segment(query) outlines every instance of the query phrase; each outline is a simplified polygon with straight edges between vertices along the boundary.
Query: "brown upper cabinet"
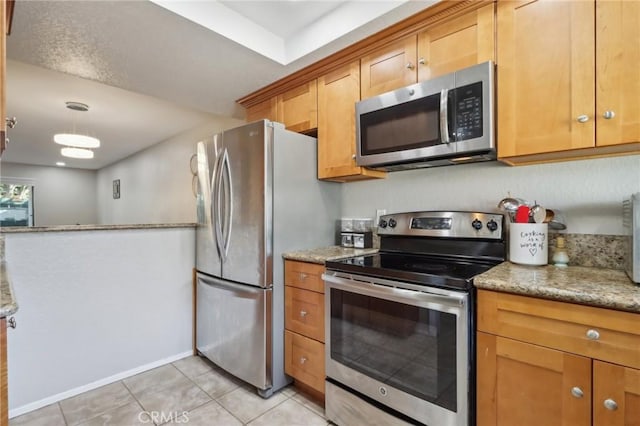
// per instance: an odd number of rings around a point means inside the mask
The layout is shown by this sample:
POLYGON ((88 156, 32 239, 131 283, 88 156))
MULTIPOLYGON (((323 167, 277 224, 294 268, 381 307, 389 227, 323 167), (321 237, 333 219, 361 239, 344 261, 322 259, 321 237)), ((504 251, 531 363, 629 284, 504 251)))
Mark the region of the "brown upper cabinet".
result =
POLYGON ((313 130, 317 127, 317 90, 316 79, 297 87, 277 96, 277 121, 283 123, 288 130, 303 133, 313 130))
POLYGON ((497 88, 498 158, 510 164, 521 164, 619 154, 640 151, 640 49, 640 1, 579 1, 575 2, 517 1, 499 1, 497 8, 497 88))
POLYGON ((273 97, 247 108, 246 111, 246 121, 251 122, 263 119, 267 119, 271 121, 277 121, 277 99, 273 97))
POLYGON ((452 72, 456 70, 494 59, 495 44, 494 27, 494 4, 488 4, 475 10, 445 21, 435 24, 427 29, 381 48, 361 58, 361 94, 363 99, 452 72))
POLYGON ((360 100, 360 70, 358 60, 351 63, 318 78, 318 178, 342 182, 356 180, 386 177, 385 172, 371 170, 356 165, 355 157, 356 151, 355 103, 360 100))

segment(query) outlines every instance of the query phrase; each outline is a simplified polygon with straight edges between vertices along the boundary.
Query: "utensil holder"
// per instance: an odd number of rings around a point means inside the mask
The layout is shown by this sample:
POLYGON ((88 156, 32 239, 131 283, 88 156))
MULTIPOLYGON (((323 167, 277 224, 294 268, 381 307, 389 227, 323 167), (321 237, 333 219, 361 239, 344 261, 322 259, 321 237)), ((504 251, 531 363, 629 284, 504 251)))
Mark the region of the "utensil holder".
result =
POLYGON ((509 231, 509 260, 513 263, 528 265, 546 265, 548 262, 548 225, 545 223, 511 223, 509 231))

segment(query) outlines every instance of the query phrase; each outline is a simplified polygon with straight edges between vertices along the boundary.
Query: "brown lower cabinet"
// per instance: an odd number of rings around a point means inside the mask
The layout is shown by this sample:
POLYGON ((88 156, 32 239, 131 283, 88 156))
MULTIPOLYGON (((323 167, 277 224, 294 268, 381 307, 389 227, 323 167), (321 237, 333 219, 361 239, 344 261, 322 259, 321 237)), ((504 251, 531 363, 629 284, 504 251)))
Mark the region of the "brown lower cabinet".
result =
POLYGON ((324 271, 324 265, 289 260, 285 260, 285 372, 295 379, 296 386, 300 386, 307 390, 311 390, 318 399, 324 399, 325 361, 324 330, 324 288, 321 276, 324 271))
POLYGON ((481 290, 478 294, 477 375, 477 425, 560 426, 621 426, 640 425, 640 315, 632 313, 481 290))

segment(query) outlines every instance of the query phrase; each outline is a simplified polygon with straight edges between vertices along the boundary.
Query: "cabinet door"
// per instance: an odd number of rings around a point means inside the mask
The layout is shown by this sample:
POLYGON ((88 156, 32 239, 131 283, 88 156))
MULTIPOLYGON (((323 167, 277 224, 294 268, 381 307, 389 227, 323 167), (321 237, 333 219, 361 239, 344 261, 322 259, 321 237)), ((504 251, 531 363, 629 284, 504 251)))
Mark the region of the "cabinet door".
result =
POLYGON ((263 119, 267 119, 271 121, 277 121, 277 99, 274 97, 247 108, 246 113, 246 121, 251 122, 263 119))
POLYGON ((596 98, 597 102, 596 113, 596 133, 598 146, 614 145, 640 141, 640 1, 597 1, 596 6, 596 98))
POLYGON ((486 333, 477 332, 477 426, 491 426, 515 425, 522 426, 591 426, 591 359, 486 333))
POLYGON ((293 89, 292 89, 277 97, 277 121, 283 123, 287 129, 296 132, 307 132, 317 127, 317 92, 316 79, 293 89))
POLYGON ((355 162, 356 144, 355 113, 355 103, 360 100, 360 64, 356 61, 318 78, 318 133, 317 137, 318 157, 318 178, 331 180, 342 181, 385 177, 387 173, 371 170, 357 166, 355 162))
POLYGON ((416 59, 416 36, 412 36, 375 51, 361 58, 361 92, 362 100, 388 91, 397 89, 417 82, 416 59))
POLYGON ((594 397, 594 426, 623 426, 640 425, 640 370, 630 368, 598 361, 594 361, 593 375, 594 397))
POLYGON ((432 27, 418 34, 418 48, 417 57, 418 81, 426 80, 490 60, 494 60, 495 40, 494 33, 495 21, 493 4, 490 4, 454 19, 432 27))
POLYGON ((592 117, 595 105, 594 3, 589 1, 541 1, 499 1, 497 5, 497 52, 498 154, 500 158, 521 155, 552 152, 580 148, 593 147, 595 143, 595 121, 592 117))
POLYGON ((289 331, 285 329, 285 373, 295 378, 295 379, 307 385, 324 395, 325 367, 324 344, 289 331))

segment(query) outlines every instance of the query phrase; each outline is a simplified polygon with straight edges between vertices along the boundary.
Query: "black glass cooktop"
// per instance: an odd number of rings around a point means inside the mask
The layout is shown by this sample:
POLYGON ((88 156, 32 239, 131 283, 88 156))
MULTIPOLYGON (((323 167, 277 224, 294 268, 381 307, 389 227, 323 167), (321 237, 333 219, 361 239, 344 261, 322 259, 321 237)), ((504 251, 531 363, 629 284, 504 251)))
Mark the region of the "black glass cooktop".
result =
POLYGON ((327 269, 349 273, 378 277, 388 279, 438 287, 466 290, 471 288, 473 277, 495 266, 498 262, 489 262, 471 261, 422 255, 417 255, 390 253, 379 253, 370 255, 355 257, 325 262, 327 269))

